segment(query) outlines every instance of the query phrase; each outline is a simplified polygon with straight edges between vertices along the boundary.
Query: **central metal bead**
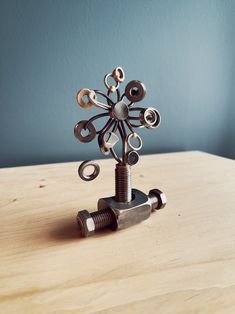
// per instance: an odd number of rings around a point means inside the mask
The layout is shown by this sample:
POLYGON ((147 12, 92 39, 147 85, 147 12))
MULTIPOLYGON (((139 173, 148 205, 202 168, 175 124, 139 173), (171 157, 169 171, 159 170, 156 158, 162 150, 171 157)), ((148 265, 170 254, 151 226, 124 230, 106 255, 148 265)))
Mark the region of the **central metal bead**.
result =
POLYGON ((123 101, 121 101, 117 103, 113 106, 111 113, 112 117, 117 120, 126 120, 128 118, 129 110, 128 105, 123 101))

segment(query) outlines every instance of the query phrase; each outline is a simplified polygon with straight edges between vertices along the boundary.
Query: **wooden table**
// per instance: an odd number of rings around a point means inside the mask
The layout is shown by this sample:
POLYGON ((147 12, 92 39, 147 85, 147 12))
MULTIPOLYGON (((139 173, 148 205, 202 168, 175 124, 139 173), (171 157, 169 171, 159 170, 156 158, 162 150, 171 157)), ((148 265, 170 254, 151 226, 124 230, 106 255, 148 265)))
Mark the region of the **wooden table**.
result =
POLYGON ((235 161, 199 152, 179 153, 142 156, 138 165, 133 168, 133 186, 147 192, 152 188, 160 188, 167 194, 168 204, 166 208, 154 214, 147 220, 128 229, 117 232, 107 231, 86 239, 79 238, 76 222, 77 211, 83 209, 95 210, 98 198, 114 194, 114 160, 100 160, 101 172, 97 179, 89 183, 79 180, 76 174, 78 163, 68 163, 0 169, 0 313, 158 313, 235 313, 235 161))

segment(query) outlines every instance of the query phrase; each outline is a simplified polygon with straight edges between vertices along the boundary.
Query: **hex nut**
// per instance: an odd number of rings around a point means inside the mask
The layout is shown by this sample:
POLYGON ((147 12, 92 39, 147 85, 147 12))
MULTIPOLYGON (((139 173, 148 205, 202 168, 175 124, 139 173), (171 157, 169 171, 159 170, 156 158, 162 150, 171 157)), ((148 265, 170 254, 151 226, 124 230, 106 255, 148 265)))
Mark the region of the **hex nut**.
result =
POLYGON ((167 199, 165 193, 158 189, 153 189, 149 191, 149 198, 152 205, 152 211, 161 209, 165 207, 167 202, 167 199))
POLYGON ((119 202, 115 200, 115 197, 111 197, 99 199, 98 204, 98 211, 103 209, 108 208, 113 212, 115 217, 116 223, 114 224, 112 229, 115 230, 123 229, 138 223, 144 220, 148 219, 151 213, 151 205, 149 201, 148 196, 143 192, 136 189, 132 189, 132 200, 129 202, 119 202))
POLYGON ((77 220, 79 227, 80 225, 80 230, 81 234, 83 237, 87 237, 93 235, 95 231, 95 226, 94 221, 90 214, 87 210, 81 210, 83 211, 79 211, 77 215, 77 220))

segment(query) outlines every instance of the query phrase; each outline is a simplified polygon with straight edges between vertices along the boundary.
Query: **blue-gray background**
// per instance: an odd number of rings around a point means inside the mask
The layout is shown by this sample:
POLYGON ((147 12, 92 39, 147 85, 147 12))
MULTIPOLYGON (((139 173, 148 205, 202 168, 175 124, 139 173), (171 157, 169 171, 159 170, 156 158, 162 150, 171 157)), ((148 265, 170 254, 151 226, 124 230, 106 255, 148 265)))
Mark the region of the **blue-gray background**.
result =
POLYGON ((73 135, 73 127, 76 122, 95 114, 97 110, 85 110, 76 105, 75 97, 77 90, 84 87, 104 89, 102 79, 104 75, 118 65, 124 66, 127 80, 138 79, 144 82, 147 87, 147 94, 143 106, 157 106, 162 116, 162 126, 155 131, 141 130, 144 142, 142 153, 148 153, 191 150, 201 150, 233 158, 235 157, 235 11, 235 1, 229 0, 214 1, 188 0, 156 1, 144 0, 90 0, 86 1, 62 0, 18 0, 0 0, 0 167, 87 159, 102 158, 98 150, 96 141, 88 144, 77 142, 73 135))

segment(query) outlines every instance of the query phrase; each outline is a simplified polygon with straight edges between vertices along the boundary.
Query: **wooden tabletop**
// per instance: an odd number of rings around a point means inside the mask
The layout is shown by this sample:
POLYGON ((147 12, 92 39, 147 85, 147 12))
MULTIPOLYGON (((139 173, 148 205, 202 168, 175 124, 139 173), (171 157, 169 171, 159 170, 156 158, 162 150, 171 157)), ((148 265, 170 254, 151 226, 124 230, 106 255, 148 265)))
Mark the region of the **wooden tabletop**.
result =
POLYGON ((147 193, 151 188, 159 188, 166 193, 168 200, 166 208, 151 215, 149 219, 131 228, 116 232, 107 231, 86 239, 80 238, 76 223, 76 212, 82 209, 95 210, 98 198, 114 195, 114 160, 97 161, 101 167, 101 172, 98 178, 91 182, 83 182, 77 176, 78 162, 13 168, 0 169, 0 313, 170 313, 235 313, 235 161, 199 152, 165 154, 142 156, 138 165, 133 167, 133 186, 147 193))

